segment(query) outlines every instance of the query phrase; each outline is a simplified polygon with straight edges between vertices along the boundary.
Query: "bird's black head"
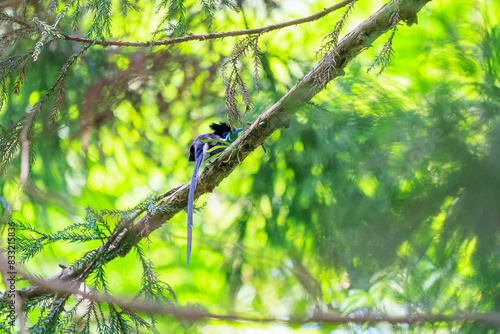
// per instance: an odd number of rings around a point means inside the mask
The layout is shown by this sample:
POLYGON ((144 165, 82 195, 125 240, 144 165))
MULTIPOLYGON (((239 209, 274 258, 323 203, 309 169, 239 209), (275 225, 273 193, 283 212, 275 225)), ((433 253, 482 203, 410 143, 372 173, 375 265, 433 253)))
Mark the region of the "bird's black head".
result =
POLYGON ((224 138, 226 133, 231 133, 232 131, 231 127, 226 123, 222 122, 218 124, 216 123, 212 123, 210 126, 210 127, 214 132, 212 133, 219 135, 219 136, 224 138))

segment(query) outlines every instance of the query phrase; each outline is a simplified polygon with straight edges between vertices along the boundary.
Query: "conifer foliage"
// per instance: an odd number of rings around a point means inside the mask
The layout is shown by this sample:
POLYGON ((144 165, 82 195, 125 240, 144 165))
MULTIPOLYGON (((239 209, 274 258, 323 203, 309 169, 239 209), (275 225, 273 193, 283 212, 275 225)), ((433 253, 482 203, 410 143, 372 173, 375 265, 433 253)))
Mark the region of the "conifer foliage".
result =
MULTIPOLYGON (((500 28, 486 25, 479 45, 465 47, 453 32, 445 50, 454 56, 429 65, 437 73, 460 65, 454 81, 428 82, 427 76, 414 79, 420 92, 385 86, 365 73, 373 69, 385 74, 398 54, 397 40, 404 23, 410 29, 427 0, 392 0, 360 21, 352 20, 364 1, 344 0, 305 17, 284 19, 287 7, 278 1, 204 0, 159 0, 153 3, 135 0, 39 1, 6 0, 0 4, 0 206, 2 232, 16 241, 1 244, 0 273, 8 288, 9 246, 15 247, 16 292, 0 294, 0 333, 161 333, 167 330, 197 332, 196 322, 208 320, 287 324, 290 328, 313 322, 326 331, 338 327, 356 332, 381 323, 395 331, 494 330, 499 324, 480 311, 499 311, 498 248, 484 246, 498 244, 496 172, 498 161, 499 68, 500 28), (183 242, 174 216, 185 209, 188 187, 181 185, 165 190, 182 180, 187 163, 182 151, 210 118, 226 118, 231 125, 246 128, 233 146, 211 161, 199 179, 198 194, 211 192, 230 174, 244 168, 231 192, 218 194, 221 208, 230 200, 235 210, 220 209, 229 215, 200 228, 200 256, 188 268, 173 266, 183 242), (124 272, 108 269, 125 258, 136 274, 135 282, 124 272), (286 32, 286 28, 307 30, 311 24, 318 30, 300 35, 308 50, 286 32), (362 52, 372 50, 369 63, 351 63, 362 52), (184 308, 177 287, 197 304, 184 308), (262 157, 257 149, 267 140, 274 149, 262 157), (45 253, 66 264, 44 263, 45 253), (155 192, 124 209, 131 198, 140 199, 153 188, 155 192), (482 226, 472 225, 468 216, 481 217, 482 226), (490 209, 482 210, 478 198, 485 198, 490 209), (390 309, 403 312, 406 317, 392 317, 390 309), (259 13, 284 21, 264 20, 259 13), (115 294, 118 285, 127 297, 115 294), (252 22, 265 22, 264 26, 252 27, 252 22), (237 312, 251 307, 259 312, 237 312), (280 314, 283 305, 288 307, 286 315, 280 314), (334 90, 326 89, 337 78, 334 90)), ((442 23, 451 33, 455 30, 448 22, 442 23)))

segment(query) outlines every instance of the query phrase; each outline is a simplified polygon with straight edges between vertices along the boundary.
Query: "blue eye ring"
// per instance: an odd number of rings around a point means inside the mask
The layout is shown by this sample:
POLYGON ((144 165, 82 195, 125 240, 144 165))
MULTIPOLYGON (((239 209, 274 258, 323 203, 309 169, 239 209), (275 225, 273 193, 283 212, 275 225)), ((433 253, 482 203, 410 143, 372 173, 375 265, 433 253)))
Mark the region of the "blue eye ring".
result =
POLYGON ((224 132, 223 134, 223 138, 226 139, 227 139, 227 138, 230 134, 230 132, 224 132))

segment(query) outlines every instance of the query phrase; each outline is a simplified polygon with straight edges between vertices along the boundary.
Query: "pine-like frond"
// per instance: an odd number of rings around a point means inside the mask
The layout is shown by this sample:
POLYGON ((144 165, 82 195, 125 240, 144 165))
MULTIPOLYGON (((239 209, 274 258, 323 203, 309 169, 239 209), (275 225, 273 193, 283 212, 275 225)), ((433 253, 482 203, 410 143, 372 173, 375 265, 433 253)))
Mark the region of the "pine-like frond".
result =
POLYGON ((120 9, 123 16, 127 16, 128 12, 130 11, 134 11, 141 12, 142 10, 142 8, 135 3, 129 0, 120 0, 120 9))
POLYGON ((110 309, 110 313, 108 321, 109 331, 112 333, 132 333, 132 329, 121 311, 118 311, 116 307, 112 304, 108 304, 110 309))
POLYGON ((27 58, 25 62, 21 66, 21 68, 19 76, 14 85, 12 92, 15 95, 19 95, 20 91, 20 89, 26 77, 27 68, 28 66, 29 58, 27 58))
POLYGON ((399 7, 397 4, 395 10, 390 19, 391 23, 391 31, 390 35, 388 39, 384 44, 382 50, 370 67, 366 70, 368 74, 372 69, 376 67, 381 67, 377 75, 380 75, 389 65, 394 53, 393 44, 393 39, 397 30, 397 26, 400 19, 399 7))
POLYGON ((67 311, 65 311, 65 315, 61 317, 57 325, 56 331, 61 331, 59 332, 67 331, 73 319, 76 317, 78 309, 83 302, 84 302, 84 298, 78 298, 76 303, 67 311))
POLYGON ((107 37, 111 37, 111 24, 112 0, 93 0, 90 4, 90 10, 94 13, 93 22, 86 34, 86 38, 93 38, 103 40, 107 37))
POLYGON ((151 260, 147 259, 141 246, 137 245, 133 248, 135 248, 137 256, 143 268, 143 274, 141 280, 141 289, 138 294, 134 297, 133 301, 144 299, 144 301, 151 301, 160 304, 166 303, 171 306, 175 306, 174 302, 177 302, 177 298, 172 288, 167 284, 159 280, 158 275, 151 260), (170 294, 171 298, 167 297, 167 293, 170 294))
POLYGON ((4 173, 17 150, 20 145, 21 133, 28 115, 25 115, 19 120, 10 126, 6 128, 0 125, 0 176, 4 173))
POLYGON ((171 32, 174 37, 187 35, 188 31, 186 24, 186 13, 185 0, 162 0, 159 4, 156 9, 157 14, 163 10, 161 9, 167 8, 167 12, 162 18, 153 36, 153 40, 157 34, 167 31, 171 32))
POLYGON ((335 58, 337 54, 336 48, 338 44, 341 33, 348 19, 349 15, 357 0, 353 0, 347 7, 341 18, 336 24, 334 28, 328 35, 324 37, 322 45, 316 54, 324 58, 322 60, 324 65, 321 72, 314 74, 312 85, 312 89, 319 91, 323 89, 331 80, 331 78, 335 75, 337 70, 335 58))
POLYGON ((61 315, 64 310, 64 306, 66 302, 68 297, 67 295, 63 296, 56 296, 52 300, 51 306, 47 313, 42 316, 40 316, 37 322, 31 329, 30 333, 44 334, 53 332, 53 328, 55 328, 61 317, 61 315))
POLYGON ((341 32, 347 22, 350 12, 357 0, 353 0, 347 7, 342 17, 336 24, 334 28, 328 35, 323 38, 323 43, 319 50, 317 51, 317 55, 324 56, 337 46, 340 35, 341 32))
POLYGON ((25 77, 27 69, 26 70, 27 63, 34 54, 34 50, 30 50, 30 51, 17 55, 12 56, 7 58, 0 59, 0 82, 2 89, 0 95, 0 110, 3 105, 3 101, 4 101, 8 93, 6 85, 6 81, 13 73, 15 71, 21 68, 20 77, 16 82, 14 89, 14 93, 19 92, 20 89, 25 77))
POLYGON ((214 15, 216 8, 216 1, 214 0, 200 0, 203 9, 206 17, 208 27, 211 27, 212 23, 213 23, 214 15))
MULTIPOLYGON (((186 0, 161 0, 156 9, 157 14, 166 9, 166 11, 157 27, 156 31, 152 34, 154 40, 159 34, 169 32, 171 37, 178 37, 188 35, 190 30, 187 24, 188 20, 187 17, 186 0)), ((231 0, 200 0, 203 12, 205 13, 207 26, 210 28, 215 17, 215 12, 225 7, 237 12, 239 11, 239 7, 231 0)))
POLYGON ((247 113, 253 106, 253 102, 241 74, 240 64, 242 64, 242 59, 250 50, 252 53, 253 72, 256 83, 255 88, 260 90, 259 78, 262 65, 260 59, 261 54, 259 48, 259 39, 262 34, 259 34, 246 37, 238 42, 233 49, 229 60, 222 65, 220 73, 223 80, 223 85, 225 89, 225 105, 226 117, 232 126, 237 122, 242 122, 242 116, 238 109, 237 95, 241 95, 247 113))

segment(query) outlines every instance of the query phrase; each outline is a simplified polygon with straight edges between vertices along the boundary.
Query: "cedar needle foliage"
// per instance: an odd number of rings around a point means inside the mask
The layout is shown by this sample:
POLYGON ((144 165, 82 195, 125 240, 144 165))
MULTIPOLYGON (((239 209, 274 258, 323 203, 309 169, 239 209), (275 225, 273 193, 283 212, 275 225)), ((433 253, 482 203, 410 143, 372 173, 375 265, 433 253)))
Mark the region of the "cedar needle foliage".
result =
POLYGON ((323 38, 323 43, 321 47, 317 52, 317 56, 321 57, 326 55, 333 49, 337 46, 339 40, 340 34, 348 20, 349 14, 358 0, 354 0, 347 7, 345 11, 340 20, 336 23, 334 28, 328 35, 323 38))
POLYGON ((323 71, 315 75, 313 82, 313 89, 318 90, 318 91, 324 88, 327 83, 329 82, 336 71, 336 66, 335 57, 338 53, 335 48, 336 48, 339 40, 340 34, 348 19, 350 13, 357 1, 355 0, 348 5, 340 20, 336 23, 334 28, 328 35, 324 37, 322 45, 316 53, 316 56, 323 57, 327 64, 323 71))
POLYGON ((376 67, 380 67, 380 71, 376 74, 379 75, 389 66, 390 61, 393 56, 394 51, 393 48, 393 39, 397 30, 397 26, 400 20, 399 12, 399 8, 397 5, 396 8, 390 19, 392 26, 390 30, 390 35, 388 39, 384 44, 382 49, 380 53, 376 58, 371 66, 367 70, 368 74, 372 69, 376 67))
MULTIPOLYGON (((286 1, 162 0, 152 3, 131 0, 45 1, 8 1, 0 3, 0 211, 3 231, 14 229, 18 279, 15 296, 0 295, 0 333, 12 333, 25 329, 33 333, 132 333, 218 330, 221 321, 243 324, 274 323, 292 328, 311 323, 321 331, 335 329, 358 332, 370 329, 390 331, 482 333, 499 329, 495 316, 500 309, 499 269, 499 164, 500 28, 485 20, 478 46, 465 38, 463 18, 434 12, 433 8, 421 16, 440 27, 443 37, 429 38, 431 32, 415 33, 426 43, 408 42, 408 55, 394 57, 398 37, 412 29, 397 24, 417 20, 407 15, 409 6, 423 6, 424 0, 395 0, 379 9, 388 15, 374 27, 363 21, 349 33, 345 28, 366 13, 365 2, 342 1, 307 17, 277 23, 272 20, 286 12, 286 1), (185 235, 183 196, 188 188, 184 184, 165 192, 193 172, 185 159, 192 139, 225 116, 232 125, 246 125, 246 118, 262 116, 230 151, 214 157, 201 178, 200 193, 215 190, 197 227, 197 253, 188 269, 183 262, 185 235), (400 72, 395 85, 389 73, 382 83, 367 75, 355 56, 373 45, 371 39, 355 45, 360 49, 342 48, 350 37, 361 31, 358 41, 371 34, 364 26, 388 36, 368 70, 379 69, 378 76, 391 64, 400 72), (263 43, 275 30, 296 29, 277 43, 263 43), (264 118, 278 111, 289 113, 284 125, 264 118), (15 301, 15 327, 7 325, 15 301), (332 20, 316 21, 344 7, 332 20), (252 151, 266 139, 267 152, 252 151), (45 273, 57 273, 48 279, 28 271, 45 273), (234 171, 233 182, 221 181, 234 171), (148 191, 164 194, 150 195, 137 202, 148 191), (261 9, 266 8, 266 18, 258 18, 261 9)), ((6 270, 0 262, 3 279, 6 270)))
POLYGON ((253 103, 249 92, 241 74, 241 70, 242 58, 249 52, 251 52, 252 64, 256 90, 260 90, 259 78, 262 66, 260 58, 259 44, 259 39, 262 34, 249 36, 239 41, 234 48, 229 59, 222 65, 220 73, 223 79, 223 85, 225 89, 225 109, 227 118, 231 124, 242 123, 242 116, 238 109, 237 95, 241 95, 245 108, 246 113, 253 108, 253 103))
MULTIPOLYGON (((156 9, 156 13, 159 14, 166 9, 166 13, 163 16, 156 30, 153 35, 153 39, 164 33, 168 33, 172 37, 184 36, 189 34, 189 27, 187 26, 186 15, 188 15, 185 0, 161 0, 156 9)), ((239 7, 230 0, 200 0, 200 2, 206 17, 206 24, 209 29, 212 25, 216 11, 225 8, 227 8, 238 13, 239 7)))
MULTIPOLYGON (((90 261, 94 262, 93 268, 75 281, 73 285, 77 299, 69 298, 71 294, 50 294, 38 299, 36 303, 23 303, 24 311, 28 314, 38 309, 42 315, 30 331, 34 333, 46 333, 56 328, 62 331, 71 332, 75 330, 80 323, 84 322, 83 333, 93 333, 94 323, 97 327, 97 333, 135 333, 141 327, 156 333, 155 325, 156 319, 152 314, 147 315, 151 320, 147 321, 143 315, 125 307, 118 307, 113 304, 93 301, 78 296, 79 289, 94 295, 104 293, 106 296, 109 292, 109 284, 106 272, 106 266, 108 259, 123 250, 115 249, 106 255, 93 251, 88 252, 70 266, 80 268, 90 261), (75 319, 77 307, 85 309, 79 319, 75 319)), ((31 259, 43 250, 47 245, 55 243, 83 243, 98 241, 103 245, 111 239, 113 231, 119 226, 123 226, 135 216, 149 210, 157 210, 155 203, 158 197, 150 195, 128 210, 103 210, 97 211, 88 206, 84 222, 71 225, 64 229, 51 234, 42 232, 27 223, 16 221, 17 236, 16 245, 21 257, 21 262, 25 262, 31 259)), ((143 274, 141 281, 141 288, 130 302, 151 302, 155 304, 174 306, 176 301, 175 293, 170 286, 160 280, 151 260, 146 257, 141 245, 134 245, 143 274)), ((8 313, 7 300, 3 300, 0 309, 0 318, 4 318, 8 313)))

